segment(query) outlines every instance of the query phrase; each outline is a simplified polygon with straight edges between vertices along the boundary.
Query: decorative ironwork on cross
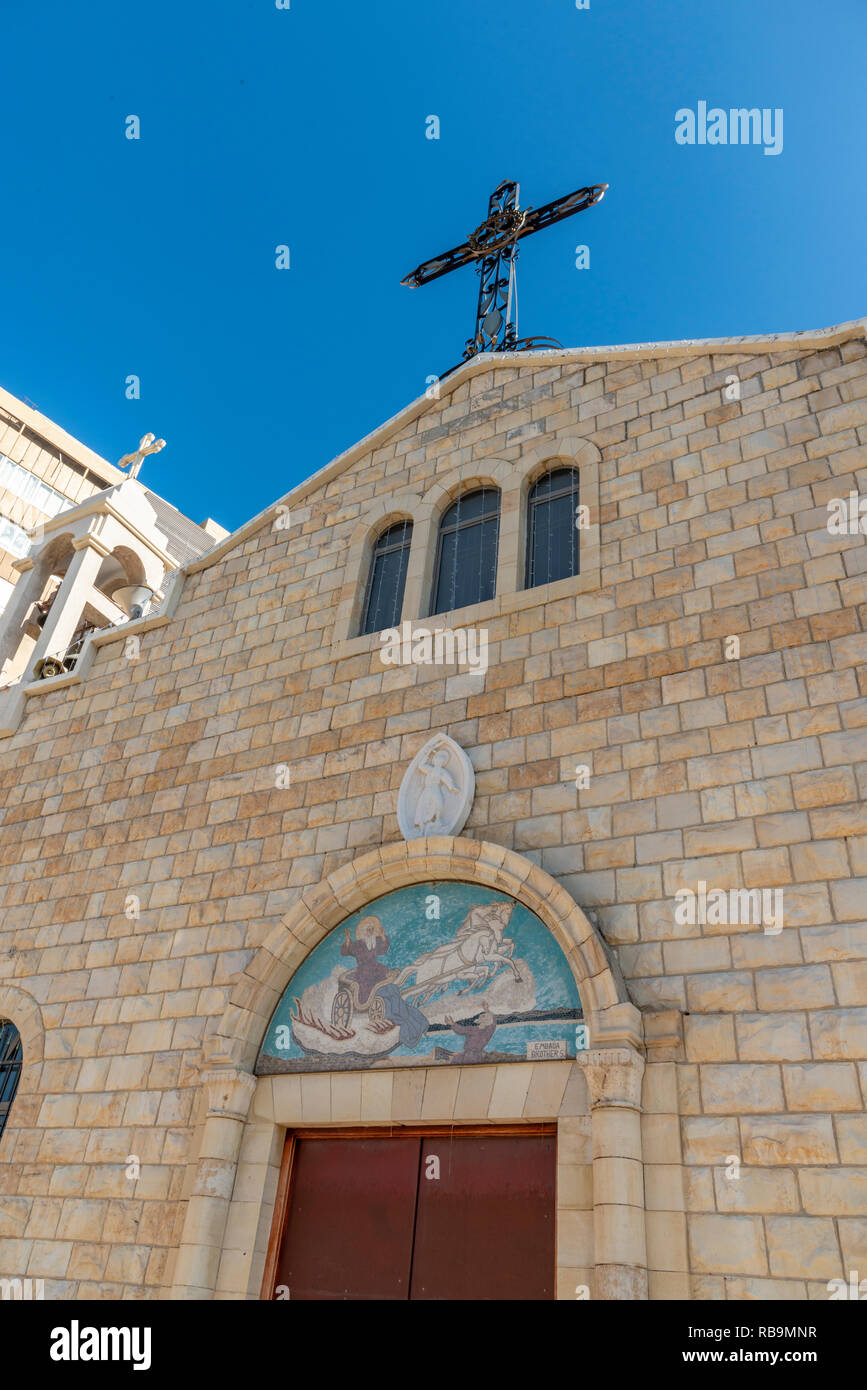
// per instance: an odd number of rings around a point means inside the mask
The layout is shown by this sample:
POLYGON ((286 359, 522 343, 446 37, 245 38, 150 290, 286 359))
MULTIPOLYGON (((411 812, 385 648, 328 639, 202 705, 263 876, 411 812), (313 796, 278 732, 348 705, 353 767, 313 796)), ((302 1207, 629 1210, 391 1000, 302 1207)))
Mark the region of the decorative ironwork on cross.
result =
POLYGON ((556 340, 545 338, 518 338, 515 288, 518 242, 525 237, 554 224, 601 201, 609 185, 603 183, 585 187, 536 209, 519 207, 519 184, 504 180, 491 196, 486 220, 469 235, 464 243, 420 265, 401 281, 402 286, 416 287, 430 282, 456 269, 475 261, 480 279, 474 336, 466 341, 463 361, 483 352, 512 351, 536 347, 561 346, 556 340))

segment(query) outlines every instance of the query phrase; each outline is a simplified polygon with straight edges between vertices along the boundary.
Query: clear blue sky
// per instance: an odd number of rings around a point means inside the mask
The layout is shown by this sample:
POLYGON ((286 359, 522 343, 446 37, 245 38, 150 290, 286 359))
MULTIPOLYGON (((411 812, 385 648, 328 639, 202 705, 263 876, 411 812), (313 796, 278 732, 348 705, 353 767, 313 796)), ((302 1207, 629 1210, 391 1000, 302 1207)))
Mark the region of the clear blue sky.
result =
POLYGON ((293 0, 287 12, 268 0, 153 0, 131 5, 114 0, 3 0, 0 132, 4 196, 0 224, 3 323, 0 381, 113 462, 150 429, 169 442, 142 479, 199 521, 208 513, 233 529, 424 391, 425 377, 453 365, 473 327, 476 281, 470 268, 421 289, 400 288, 399 279, 419 262, 459 242, 484 217, 489 193, 504 177, 520 180, 522 203, 537 206, 588 182, 612 185, 602 205, 523 242, 520 260, 520 332, 552 335, 570 347, 822 327, 865 314, 867 11, 862 0, 730 0, 717 6, 689 0, 596 0, 583 12, 570 0, 293 0), (784 148, 776 158, 755 147, 681 147, 674 140, 675 110, 707 105, 784 108, 784 148), (591 270, 574 269, 577 243, 591 246, 591 270), (291 270, 274 268, 276 245, 290 245, 291 270), (141 401, 125 400, 125 378, 141 377, 141 401), (141 140, 126 140, 123 121, 140 116, 141 140), (440 117, 440 140, 425 139, 425 117, 440 117))

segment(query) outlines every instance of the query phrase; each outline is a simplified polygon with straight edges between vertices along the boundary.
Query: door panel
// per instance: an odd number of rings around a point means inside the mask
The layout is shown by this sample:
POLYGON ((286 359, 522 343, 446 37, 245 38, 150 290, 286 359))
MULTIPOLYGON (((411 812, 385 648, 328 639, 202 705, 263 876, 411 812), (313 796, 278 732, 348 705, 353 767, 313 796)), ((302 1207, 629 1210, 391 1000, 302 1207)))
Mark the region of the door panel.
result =
POLYGON ((413 1232, 418 1176, 419 1138, 331 1139, 299 1140, 294 1160, 286 1230, 278 1264, 276 1283, 287 1286, 290 1300, 407 1300, 409 1293, 413 1232))
POLYGON ((544 1300, 554 1298, 555 1248, 554 1240, 556 1141, 554 1136, 510 1137, 466 1137, 458 1135, 423 1139, 411 1288, 412 1300, 544 1300), (439 1158, 439 1176, 426 1177, 432 1157, 439 1158))
POLYGON ((556 1134, 516 1134, 418 1130, 396 1137, 358 1133, 341 1137, 321 1133, 296 1137, 283 1238, 277 1262, 276 1285, 285 1285, 291 1300, 541 1300, 554 1298, 556 1134))

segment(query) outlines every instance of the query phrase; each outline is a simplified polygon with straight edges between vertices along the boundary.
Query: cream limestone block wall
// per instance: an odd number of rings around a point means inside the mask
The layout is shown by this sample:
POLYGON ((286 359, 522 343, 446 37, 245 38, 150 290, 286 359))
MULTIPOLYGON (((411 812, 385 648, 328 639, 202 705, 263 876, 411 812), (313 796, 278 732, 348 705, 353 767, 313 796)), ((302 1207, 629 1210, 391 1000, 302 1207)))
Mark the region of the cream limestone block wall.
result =
POLYGON ((252 1262, 266 1247, 277 1119, 213 1113, 207 1073, 228 1068, 250 1076, 267 1020, 291 969, 326 929, 408 870, 396 818, 397 789, 408 762, 432 733, 446 732, 468 751, 476 773, 476 800, 458 846, 433 845, 422 875, 484 872, 497 888, 519 879, 568 953, 591 1016, 591 1051, 631 1050, 645 1059, 641 1106, 594 1128, 594 1109, 554 1115, 575 1203, 558 1217, 576 1284, 596 1284, 599 1239, 611 1266, 640 1269, 633 1131, 641 1129, 648 1297, 827 1299, 828 1279, 866 1268, 867 928, 865 537, 828 531, 828 502, 863 488, 867 448, 867 355, 861 322, 816 334, 525 355, 476 361, 441 384, 441 401, 420 400, 284 498, 292 523, 278 526, 277 503, 179 575, 168 609, 134 626, 141 648, 133 660, 114 636, 91 644, 86 671, 21 691, 0 728, 0 990, 0 1013, 22 1029, 25 1075, 0 1143, 0 1275, 45 1278, 47 1298, 255 1295, 252 1262), (488 629, 490 666, 483 682, 456 668, 382 666, 377 635, 356 638, 352 606, 366 577, 364 548, 394 511, 415 521, 405 617, 424 620, 436 519, 459 480, 490 475, 502 489, 506 527, 495 600, 442 619, 488 629), (582 536, 582 574, 532 591, 520 589, 524 490, 547 462, 575 461, 598 534, 582 536), (675 894, 698 886, 781 891, 783 928, 769 934, 758 921, 677 923, 675 894), (590 1280, 588 1164, 628 1199, 595 1234, 590 1280), (199 1181, 202 1160, 224 1164, 213 1192, 199 1181), (610 1122, 620 1151, 596 1148, 610 1122))

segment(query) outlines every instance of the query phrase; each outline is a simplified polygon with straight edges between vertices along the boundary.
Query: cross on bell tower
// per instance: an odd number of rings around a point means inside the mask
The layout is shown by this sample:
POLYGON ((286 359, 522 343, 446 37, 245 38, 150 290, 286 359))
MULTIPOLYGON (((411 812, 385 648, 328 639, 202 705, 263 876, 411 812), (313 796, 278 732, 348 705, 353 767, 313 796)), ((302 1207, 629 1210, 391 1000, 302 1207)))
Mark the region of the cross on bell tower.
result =
POLYGON ((605 183, 585 187, 536 209, 519 207, 519 184, 504 180, 490 197, 487 219, 469 235, 464 243, 420 265, 401 281, 402 286, 416 287, 430 282, 472 261, 476 261, 479 283, 475 333, 466 343, 463 355, 465 361, 482 352, 504 352, 544 346, 562 346, 553 339, 517 338, 516 267, 519 240, 598 203, 609 186, 605 183))

